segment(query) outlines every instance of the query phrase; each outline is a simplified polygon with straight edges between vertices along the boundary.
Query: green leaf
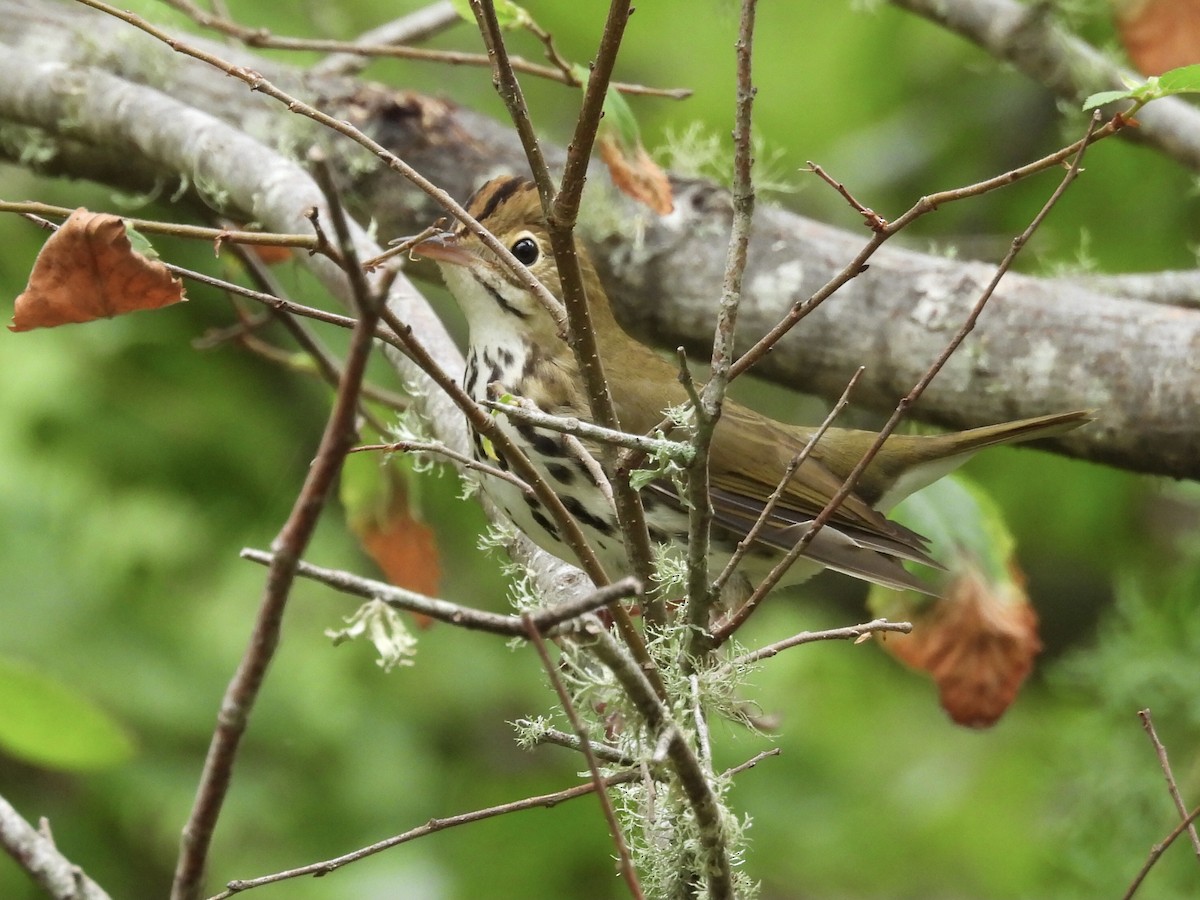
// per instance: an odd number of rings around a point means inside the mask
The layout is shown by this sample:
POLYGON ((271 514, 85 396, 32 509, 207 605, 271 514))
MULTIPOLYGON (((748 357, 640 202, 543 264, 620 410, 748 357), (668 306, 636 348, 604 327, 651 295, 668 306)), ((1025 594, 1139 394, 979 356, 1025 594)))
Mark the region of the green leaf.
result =
MULTIPOLYGON (((527 27, 535 23, 532 16, 521 6, 511 0, 495 0, 494 7, 498 23, 503 30, 510 30, 527 27)), ((467 22, 474 22, 475 18, 469 4, 468 0, 451 0, 451 4, 457 14, 467 22)))
POLYGON ((1200 93, 1200 64, 1192 64, 1167 71, 1158 77, 1158 86, 1164 94, 1190 93, 1200 93))
POLYGON ((116 766, 133 756, 134 742, 125 729, 84 695, 40 672, 0 657, 0 749, 23 761, 46 768, 73 771, 92 770, 116 766))
POLYGON ((603 124, 614 132, 627 148, 635 148, 640 146, 640 133, 635 115, 625 97, 610 85, 607 91, 603 107, 604 113, 603 124))
POLYGON ((1141 83, 1126 82, 1130 85, 1126 91, 1107 91, 1094 94, 1087 97, 1082 110, 1087 111, 1114 101, 1125 99, 1146 103, 1163 97, 1185 93, 1200 93, 1200 64, 1194 64, 1170 70, 1159 76, 1153 76, 1141 83))
POLYGON ((962 557, 974 560, 995 583, 1003 583, 1009 579, 1008 564, 1014 552, 1014 540, 999 508, 983 490, 959 474, 941 479, 910 497, 896 507, 890 517, 931 539, 931 556, 953 569, 955 559, 962 557))
MULTIPOLYGON (((601 121, 601 129, 609 132, 615 135, 625 150, 631 150, 640 146, 640 132, 636 118, 628 102, 622 94, 610 85, 606 93, 603 108, 604 115, 601 121)), ((571 68, 572 73, 579 81, 582 87, 586 89, 591 71, 583 65, 573 64, 571 68)))
POLYGON ((1086 99, 1082 108, 1086 112, 1109 103, 1125 99, 1133 100, 1134 94, 1133 90, 1129 90, 1121 91, 1114 90, 1096 93, 1091 95, 1086 99))
POLYGON ((149 259, 154 260, 158 259, 159 255, 148 238, 136 229, 126 222, 125 227, 127 236, 130 241, 133 250, 149 259))

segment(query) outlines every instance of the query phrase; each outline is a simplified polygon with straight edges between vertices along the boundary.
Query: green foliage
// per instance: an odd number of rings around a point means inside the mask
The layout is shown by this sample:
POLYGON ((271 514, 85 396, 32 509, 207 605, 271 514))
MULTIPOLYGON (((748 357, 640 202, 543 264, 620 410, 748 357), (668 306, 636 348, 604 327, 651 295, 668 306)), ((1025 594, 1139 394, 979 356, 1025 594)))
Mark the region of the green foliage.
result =
MULTIPOLYGON (((497 21, 502 29, 508 30, 527 27, 535 23, 533 19, 525 8, 510 0, 495 0, 494 5, 497 21)), ((468 0, 451 0, 452 5, 459 16, 469 23, 473 23, 475 19, 468 0)))
POLYGON ((985 492, 962 476, 951 475, 932 484, 900 503, 891 517, 930 539, 930 553, 937 560, 948 561, 961 554, 984 568, 990 578, 997 582, 1008 581, 1006 566, 1014 549, 1014 540, 998 507, 985 492))
POLYGON ((49 769, 81 771, 106 768, 128 761, 134 750, 133 741, 125 729, 82 694, 43 673, 35 671, 0 657, 0 749, 31 764, 49 769))
POLYGON ((1142 82, 1128 81, 1126 91, 1105 91, 1090 95, 1083 104, 1083 110, 1088 111, 1119 100, 1126 99, 1134 101, 1136 109, 1156 99, 1181 94, 1200 93, 1200 64, 1193 64, 1168 71, 1159 76, 1152 76, 1142 82))
MULTIPOLYGON (((1200 595, 1200 555, 1192 554, 1157 572, 1127 571, 1119 580, 1116 605, 1104 624, 1094 648, 1073 652, 1054 673, 1052 682, 1089 712, 1075 719, 1064 733, 1064 753, 1079 760, 1078 771, 1060 786, 1054 824, 1065 881, 1076 886, 1074 895, 1082 897, 1111 892, 1112 885, 1129 882, 1154 844, 1161 841, 1180 822, 1153 749, 1133 713, 1147 708, 1169 753, 1181 795, 1189 809, 1195 807, 1200 790, 1200 763, 1193 749, 1200 744, 1200 709, 1195 701, 1195 687, 1200 681, 1200 618, 1197 614, 1197 599, 1200 595)), ((1195 896, 1197 882, 1194 855, 1185 836, 1172 847, 1146 879, 1143 894, 1159 898, 1195 896)))

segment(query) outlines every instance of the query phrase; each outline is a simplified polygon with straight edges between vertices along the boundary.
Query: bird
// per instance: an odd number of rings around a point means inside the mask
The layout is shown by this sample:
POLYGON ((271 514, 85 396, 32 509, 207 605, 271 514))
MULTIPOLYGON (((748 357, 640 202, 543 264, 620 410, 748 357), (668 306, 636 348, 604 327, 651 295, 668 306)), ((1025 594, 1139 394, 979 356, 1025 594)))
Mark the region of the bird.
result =
MULTIPOLYGON (((560 331, 559 324, 529 288, 472 231, 462 226, 428 236, 411 248, 412 255, 433 260, 466 319, 469 332, 463 388, 478 403, 495 399, 497 388, 550 415, 591 421, 589 403, 575 355, 560 331)), ((890 588, 935 594, 925 581, 902 566, 905 560, 940 569, 928 552, 927 539, 884 515, 901 499, 944 476, 982 448, 1060 435, 1093 419, 1092 410, 1072 410, 946 434, 890 436, 858 482, 779 584, 797 584, 825 568, 890 588)), ((729 557, 758 520, 792 460, 808 444, 816 429, 776 421, 727 398, 712 438, 708 463, 713 517, 710 548, 718 564, 729 557)), ((689 400, 676 365, 628 334, 618 322, 586 247, 577 250, 591 322, 621 430, 634 434, 649 434, 664 421, 664 411, 689 400)), ((786 486, 741 563, 745 578, 760 579, 801 538, 878 435, 866 430, 828 428, 786 486)), ((501 417, 500 427, 525 453, 574 517, 608 573, 623 572, 629 567, 604 473, 561 433, 511 417, 501 417)), ((465 209, 558 299, 563 295, 539 194, 532 180, 502 175, 483 184, 468 200, 465 209)), ((559 559, 571 556, 558 528, 536 499, 509 480, 483 475, 483 489, 527 537, 559 559)), ((650 539, 659 544, 683 544, 688 534, 688 507, 670 478, 662 476, 641 490, 650 539)), ((507 470, 508 462, 483 435, 473 431, 473 454, 478 461, 507 470)), ((599 446, 583 441, 599 459, 599 446)))

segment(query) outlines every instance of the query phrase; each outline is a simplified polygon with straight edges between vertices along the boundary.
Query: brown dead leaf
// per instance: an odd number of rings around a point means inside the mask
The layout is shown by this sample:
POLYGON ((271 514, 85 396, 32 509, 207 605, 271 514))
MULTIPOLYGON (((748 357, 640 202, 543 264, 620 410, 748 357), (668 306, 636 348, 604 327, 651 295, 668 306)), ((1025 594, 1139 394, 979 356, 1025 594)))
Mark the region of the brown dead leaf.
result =
POLYGON ((182 282, 170 274, 164 265, 133 250, 123 220, 114 215, 93 213, 81 208, 76 210, 46 242, 35 261, 27 288, 15 301, 13 320, 9 330, 16 332, 71 323, 80 323, 142 309, 154 309, 184 300, 182 282))
POLYGON ((266 244, 254 244, 249 246, 250 251, 258 257, 266 265, 278 265, 289 261, 293 258, 291 248, 285 246, 266 244))
POLYGON ((625 194, 642 203, 660 215, 668 215, 673 209, 673 195, 670 183, 664 171, 653 160, 640 143, 628 153, 617 137, 612 132, 603 132, 598 139, 600 156, 607 167, 614 185, 625 194))
POLYGON ((432 597, 438 595, 441 576, 436 539, 431 528, 411 515, 406 509, 396 509, 391 517, 385 520, 371 520, 353 527, 366 551, 376 563, 391 584, 432 597))
MULTIPOLYGON (((441 574, 438 545, 434 531, 413 512, 406 478, 413 477, 390 462, 380 467, 376 460, 365 454, 351 454, 343 471, 342 499, 346 508, 348 527, 358 538, 364 550, 376 563, 389 583, 430 597, 439 595, 441 574)), ((413 618, 424 628, 432 622, 427 616, 413 614, 413 618)))
POLYGON ((993 725, 1013 702, 1042 647, 1037 631, 1037 617, 1015 572, 1011 583, 999 586, 989 585, 976 571, 966 571, 956 578, 940 599, 909 611, 914 631, 907 635, 889 635, 884 647, 907 665, 930 672, 938 687, 941 705, 957 724, 978 728, 993 725))
POLYGON ((1117 30, 1134 66, 1145 75, 1158 75, 1170 69, 1200 62, 1200 0, 1114 0, 1117 30))

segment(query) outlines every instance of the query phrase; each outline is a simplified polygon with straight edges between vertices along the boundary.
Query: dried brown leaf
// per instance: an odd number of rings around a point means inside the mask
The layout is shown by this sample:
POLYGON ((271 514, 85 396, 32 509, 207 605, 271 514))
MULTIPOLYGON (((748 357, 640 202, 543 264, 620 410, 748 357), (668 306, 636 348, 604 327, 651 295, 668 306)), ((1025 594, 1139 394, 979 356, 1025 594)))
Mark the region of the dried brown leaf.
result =
POLYGON ((667 175, 653 160, 639 142, 630 152, 623 147, 621 142, 612 132, 605 132, 598 137, 598 146, 601 158, 608 169, 614 185, 625 194, 647 206, 659 215, 668 215, 673 209, 673 192, 667 175))
POLYGON ((114 215, 93 213, 81 208, 76 210, 46 242, 35 261, 27 288, 15 301, 11 331, 17 332, 72 323, 81 323, 138 310, 157 308, 185 300, 181 281, 170 274, 164 265, 133 250, 123 220, 114 215))
POLYGON ((1135 67, 1145 75, 1158 75, 1170 69, 1200 62, 1200 0, 1117 0, 1115 15, 1117 30, 1135 67))
POLYGON ((972 727, 986 727, 995 723, 1013 702, 1041 649, 1036 613, 1028 601, 1018 575, 1002 586, 988 584, 980 574, 969 569, 958 576, 939 599, 908 611, 914 627, 910 635, 889 635, 884 645, 889 652, 910 666, 929 672, 938 686, 941 705, 956 723, 972 727))

